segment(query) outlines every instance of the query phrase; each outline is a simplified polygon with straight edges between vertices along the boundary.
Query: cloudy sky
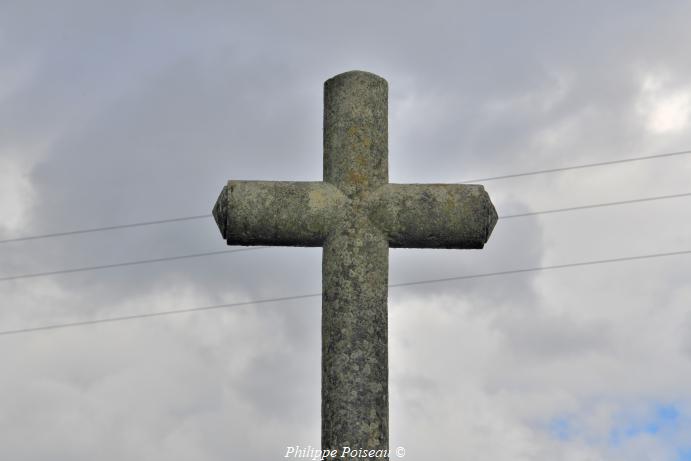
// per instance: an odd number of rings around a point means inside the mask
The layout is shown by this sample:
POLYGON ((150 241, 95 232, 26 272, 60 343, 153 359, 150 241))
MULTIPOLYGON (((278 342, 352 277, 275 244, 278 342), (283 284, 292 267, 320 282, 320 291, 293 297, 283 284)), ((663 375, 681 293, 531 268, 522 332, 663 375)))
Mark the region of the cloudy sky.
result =
MULTIPOLYGON (((448 182, 637 157, 691 149, 690 2, 450 2, 313 2, 8 1, 0 3, 0 240, 209 213, 227 179, 321 180, 322 84, 333 75, 355 68, 374 72, 389 81, 390 178, 392 182, 448 182)), ((390 403, 391 447, 405 446, 408 459, 618 461, 691 461, 691 258, 680 255, 391 289, 389 297, 390 403)), ((7 460, 283 460, 287 445, 320 445, 320 300, 313 298, 167 316, 0 336, 0 458, 7 460)), ((321 249, 276 248, 72 273, 0 281, 0 327, 2 331, 300 294, 320 292, 321 249)), ((390 283, 691 250, 691 198, 681 198, 501 220, 484 250, 390 250, 390 283)), ((182 222, 0 244, 0 278, 228 249, 210 218, 182 222)), ((690 192, 691 156, 678 156, 483 182, 501 215, 690 192)))

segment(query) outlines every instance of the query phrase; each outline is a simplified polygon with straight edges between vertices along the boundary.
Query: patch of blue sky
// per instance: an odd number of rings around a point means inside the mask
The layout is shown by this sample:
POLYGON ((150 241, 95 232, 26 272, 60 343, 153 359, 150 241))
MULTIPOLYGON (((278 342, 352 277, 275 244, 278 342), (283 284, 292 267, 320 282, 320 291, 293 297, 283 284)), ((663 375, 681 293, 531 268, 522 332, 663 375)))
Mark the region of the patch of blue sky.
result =
MULTIPOLYGON (((610 431, 609 438, 609 444, 616 447, 630 439, 642 436, 649 436, 661 439, 674 439, 679 431, 681 424, 681 413, 678 407, 672 404, 658 404, 651 405, 650 411, 643 418, 639 417, 623 416, 621 422, 610 431)), ((686 458, 690 461, 691 458, 686 458)))
POLYGON ((554 419, 550 421, 549 426, 549 431, 552 435, 554 437, 560 440, 568 440, 572 436, 573 432, 573 428, 570 420, 566 417, 560 417, 554 419))
POLYGON ((546 430, 554 439, 564 442, 578 440, 589 445, 602 446, 608 446, 612 449, 617 450, 622 449, 636 438, 644 438, 653 439, 670 454, 675 453, 669 459, 673 461, 691 461, 691 417, 684 414, 683 406, 672 403, 662 403, 655 402, 645 405, 645 410, 639 406, 635 408, 629 407, 616 412, 609 432, 598 434, 588 430, 588 425, 584 423, 579 414, 561 414, 548 421, 546 425, 546 430))

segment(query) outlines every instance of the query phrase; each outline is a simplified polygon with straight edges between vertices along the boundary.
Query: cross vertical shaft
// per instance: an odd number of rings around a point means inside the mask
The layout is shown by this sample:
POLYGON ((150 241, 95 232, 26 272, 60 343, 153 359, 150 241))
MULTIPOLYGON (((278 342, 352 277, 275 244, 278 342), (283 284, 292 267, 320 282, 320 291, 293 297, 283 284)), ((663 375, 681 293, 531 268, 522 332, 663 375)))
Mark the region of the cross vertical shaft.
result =
POLYGON ((325 82, 324 105, 324 181, 338 187, 351 203, 344 220, 326 237, 323 250, 322 281, 322 450, 346 447, 378 449, 388 449, 388 323, 387 319, 388 241, 385 235, 373 225, 362 211, 369 193, 388 182, 388 159, 387 84, 384 79, 368 73, 345 73, 325 82))

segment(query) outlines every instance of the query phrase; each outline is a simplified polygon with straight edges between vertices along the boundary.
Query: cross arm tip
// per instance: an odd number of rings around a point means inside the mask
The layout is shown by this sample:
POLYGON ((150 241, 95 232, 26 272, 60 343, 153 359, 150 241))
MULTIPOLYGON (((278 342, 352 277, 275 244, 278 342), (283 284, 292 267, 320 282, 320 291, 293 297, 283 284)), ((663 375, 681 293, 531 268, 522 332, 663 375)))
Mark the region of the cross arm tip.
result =
POLYGON ((487 222, 485 243, 488 241, 498 220, 498 214, 495 207, 490 198, 488 193, 485 191, 483 186, 483 193, 485 194, 486 198, 485 204, 487 208, 487 212, 488 218, 487 222))
POLYGON ((228 193, 227 185, 223 187, 223 188, 212 210, 212 214, 217 224, 223 238, 226 239, 227 219, 227 209, 228 201, 227 197, 228 193))

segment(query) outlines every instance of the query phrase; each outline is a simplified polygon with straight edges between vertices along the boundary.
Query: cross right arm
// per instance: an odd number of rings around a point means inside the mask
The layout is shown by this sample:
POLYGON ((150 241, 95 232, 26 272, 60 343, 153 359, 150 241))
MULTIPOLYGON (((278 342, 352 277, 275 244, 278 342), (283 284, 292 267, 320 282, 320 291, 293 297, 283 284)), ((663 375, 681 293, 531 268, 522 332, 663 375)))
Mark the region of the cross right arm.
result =
POLYGON ((497 213, 482 185, 451 184, 386 184, 373 193, 368 200, 369 219, 388 236, 390 248, 482 248, 489 237, 497 220, 497 213))

